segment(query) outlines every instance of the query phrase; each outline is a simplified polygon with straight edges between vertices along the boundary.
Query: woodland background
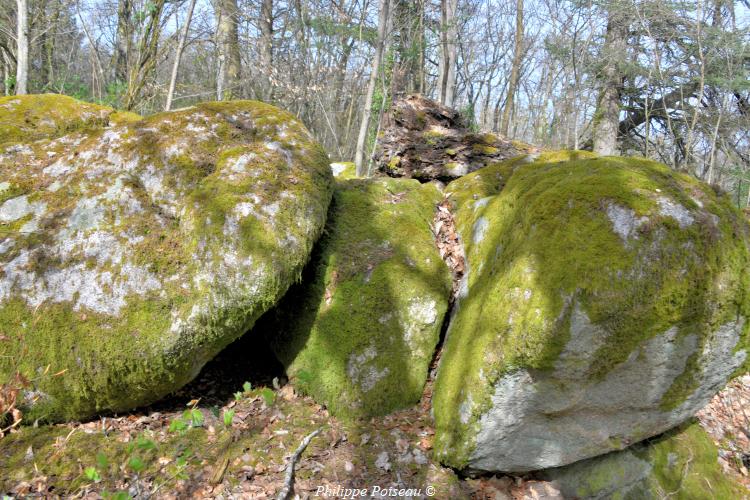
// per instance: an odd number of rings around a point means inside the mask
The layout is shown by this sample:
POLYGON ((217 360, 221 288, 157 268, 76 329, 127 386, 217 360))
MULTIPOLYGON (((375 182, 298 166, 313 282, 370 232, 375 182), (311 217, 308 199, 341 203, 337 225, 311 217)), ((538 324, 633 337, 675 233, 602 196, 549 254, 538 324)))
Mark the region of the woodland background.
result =
POLYGON ((365 170, 376 140, 382 115, 393 99, 416 91, 460 110, 473 129, 500 133, 541 147, 582 149, 650 157, 724 188, 742 208, 750 203, 750 0, 736 0, 210 0, 0 0, 0 92, 7 94, 54 92, 147 114, 204 100, 250 98, 272 102, 300 117, 336 161, 356 159, 360 172, 365 170))

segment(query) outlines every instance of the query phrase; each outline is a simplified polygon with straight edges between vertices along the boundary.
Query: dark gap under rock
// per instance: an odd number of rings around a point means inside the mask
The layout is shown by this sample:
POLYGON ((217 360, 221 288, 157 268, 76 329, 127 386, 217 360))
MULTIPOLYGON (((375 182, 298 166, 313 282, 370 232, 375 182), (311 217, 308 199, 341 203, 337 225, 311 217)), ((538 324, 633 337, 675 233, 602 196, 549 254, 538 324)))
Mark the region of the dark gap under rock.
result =
POLYGON ((148 407, 153 410, 162 411, 170 409, 183 409, 188 401, 200 398, 200 405, 208 407, 215 406, 220 407, 233 400, 235 392, 241 391, 244 383, 249 382, 253 388, 261 386, 273 387, 275 378, 277 383, 283 385, 286 379, 283 365, 278 360, 262 336, 251 330, 229 345, 214 358, 206 364, 194 380, 174 393, 148 407))

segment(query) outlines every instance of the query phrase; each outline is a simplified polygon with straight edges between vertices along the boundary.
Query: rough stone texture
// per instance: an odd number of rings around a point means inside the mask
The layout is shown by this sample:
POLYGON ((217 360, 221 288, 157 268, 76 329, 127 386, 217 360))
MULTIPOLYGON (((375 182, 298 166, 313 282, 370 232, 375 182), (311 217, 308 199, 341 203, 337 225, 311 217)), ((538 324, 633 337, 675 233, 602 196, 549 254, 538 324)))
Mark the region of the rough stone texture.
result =
MULTIPOLYGON (((259 102, 238 101, 204 104, 134 122, 59 136, 34 143, 34 149, 8 146, 0 158, 3 186, 0 196, 0 320, 6 340, 0 344, 0 377, 18 368, 35 383, 26 396, 27 419, 79 419, 104 411, 118 411, 149 403, 189 382, 209 359, 252 326, 257 317, 276 302, 298 276, 323 226, 333 184, 327 156, 302 125, 289 114, 259 102)), ((49 96, 21 98, 25 110, 45 107, 49 96)), ((54 122, 55 112, 40 120, 54 122)), ((90 105, 75 105, 86 111, 90 105)))
POLYGON ((704 498, 748 498, 750 492, 724 473, 718 462, 718 451, 708 436, 696 422, 682 426, 654 439, 640 443, 626 450, 611 453, 564 467, 542 471, 536 475, 542 479, 549 481, 560 490, 564 497, 585 500, 613 499, 636 500, 651 498, 697 499, 704 498))
POLYGON ((419 95, 411 95, 395 101, 385 117, 383 131, 378 139, 377 148, 374 155, 379 171, 389 176, 414 178, 424 181, 436 179, 445 181, 462 176, 493 163, 517 156, 532 149, 527 145, 510 141, 490 133, 479 134, 470 131, 459 112, 419 95))
POLYGON ((597 158, 585 153, 551 153, 528 159, 518 159, 487 168, 448 184, 447 189, 457 207, 454 214, 467 258, 466 271, 441 358, 433 401, 437 428, 436 452, 447 465, 476 470, 519 472, 564 465, 628 446, 678 425, 702 407, 745 362, 748 345, 748 226, 730 200, 694 179, 671 172, 662 165, 641 159, 597 158))
POLYGON ((297 388, 310 395, 337 415, 346 417, 380 415, 412 405, 420 399, 448 303, 451 284, 450 272, 435 248, 430 223, 442 194, 434 184, 420 185, 416 180, 396 179, 352 180, 338 181, 326 231, 300 285, 292 288, 276 310, 257 327, 269 333, 271 344, 297 388))

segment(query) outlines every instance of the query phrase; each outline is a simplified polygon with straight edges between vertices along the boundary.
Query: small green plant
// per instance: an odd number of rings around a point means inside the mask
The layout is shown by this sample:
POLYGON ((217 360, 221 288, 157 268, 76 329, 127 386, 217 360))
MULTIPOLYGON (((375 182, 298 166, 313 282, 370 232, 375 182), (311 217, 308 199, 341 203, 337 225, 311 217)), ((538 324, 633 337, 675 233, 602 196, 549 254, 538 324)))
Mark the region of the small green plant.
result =
POLYGON ((204 419, 202 412, 196 408, 192 408, 185 411, 182 416, 183 420, 187 421, 191 427, 200 427, 203 425, 204 419))
POLYGON ((190 427, 201 427, 205 421, 202 412, 197 407, 199 400, 193 400, 188 403, 188 409, 184 411, 182 415, 170 421, 169 432, 183 433, 190 427))
POLYGON ((168 429, 170 433, 182 433, 187 429, 188 425, 181 417, 173 419, 170 423, 169 429, 168 429))
POLYGON ((235 413, 235 410, 231 409, 233 410, 226 410, 223 414, 223 422, 226 427, 231 427, 235 413))
POLYGON ((243 391, 246 393, 250 392, 252 389, 252 385, 250 382, 246 381, 243 385, 243 391))
POLYGON ((174 477, 180 480, 184 480, 188 479, 188 475, 185 470, 188 464, 187 460, 184 456, 180 456, 176 458, 175 466, 175 470, 174 477))
POLYGON ((97 482, 97 483, 101 481, 101 476, 97 469, 95 467, 89 466, 84 470, 84 474, 87 479, 92 482, 97 482))
POLYGON ((265 402, 268 407, 269 405, 269 407, 273 405, 275 401, 276 395, 272 389, 266 387, 261 390, 261 395, 265 402))
POLYGON ((234 395, 236 401, 240 401, 243 398, 244 394, 243 392, 237 391, 239 392, 235 392, 234 395))
POLYGON ((136 473, 140 473, 146 468, 146 464, 144 462, 140 457, 136 456, 131 456, 127 463, 127 467, 131 470, 136 473))

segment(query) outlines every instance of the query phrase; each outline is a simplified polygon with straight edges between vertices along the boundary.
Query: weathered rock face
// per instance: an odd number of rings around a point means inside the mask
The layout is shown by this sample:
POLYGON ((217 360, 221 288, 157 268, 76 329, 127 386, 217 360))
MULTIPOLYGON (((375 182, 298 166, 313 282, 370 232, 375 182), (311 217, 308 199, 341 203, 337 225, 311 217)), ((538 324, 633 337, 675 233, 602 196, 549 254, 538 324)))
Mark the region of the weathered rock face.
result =
POLYGON ((389 176, 414 178, 423 181, 437 179, 445 181, 459 177, 493 163, 514 157, 529 151, 529 147, 519 143, 513 143, 495 134, 476 134, 469 131, 458 111, 444 106, 434 101, 418 95, 410 95, 403 99, 395 101, 385 118, 384 130, 378 140, 375 156, 379 171, 389 176))
POLYGON ((710 438, 697 423, 684 425, 652 440, 635 445, 627 450, 615 452, 560 468, 543 471, 538 476, 553 483, 561 492, 564 498, 589 499, 604 499, 619 498, 625 500, 638 500, 648 498, 665 498, 669 497, 681 499, 716 498, 747 498, 750 492, 727 476, 718 463, 718 452, 710 438))
MULTIPOLYGON (((261 313, 273 305, 300 273, 323 226, 333 182, 327 156, 297 120, 273 107, 248 100, 223 103, 207 103, 175 112, 159 114, 137 122, 36 142, 32 147, 9 147, 0 158, 2 182, 0 189, 0 320, 6 340, 0 344, 0 377, 17 368, 34 380, 35 388, 26 395, 27 419, 76 419, 106 410, 119 411, 152 402, 191 380, 212 356, 247 330, 261 313)), ((35 96, 20 98, 24 108, 33 108, 35 96)), ((8 113, 16 106, 15 99, 4 102, 8 113)))
POLYGON ((259 328, 270 333, 271 344, 295 385, 340 417, 381 415, 413 404, 420 399, 448 303, 451 283, 450 272, 435 248, 430 225, 442 193, 433 184, 421 185, 416 180, 394 179, 352 180, 337 182, 326 232, 301 284, 292 288, 270 318, 259 328))
POLYGON ((467 469, 517 472, 560 466, 618 449, 660 433, 684 421, 705 405, 745 361, 748 344, 748 226, 729 200, 698 181, 643 159, 598 158, 582 153, 543 155, 534 161, 520 159, 484 169, 451 183, 447 188, 458 207, 455 216, 465 249, 468 269, 449 328, 435 386, 436 452, 446 464, 467 469))

